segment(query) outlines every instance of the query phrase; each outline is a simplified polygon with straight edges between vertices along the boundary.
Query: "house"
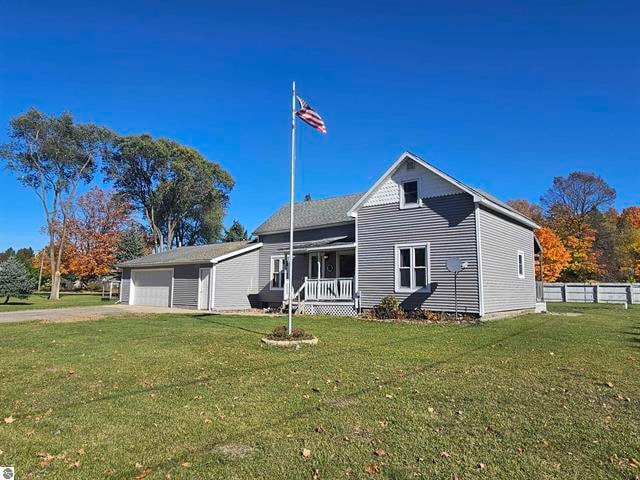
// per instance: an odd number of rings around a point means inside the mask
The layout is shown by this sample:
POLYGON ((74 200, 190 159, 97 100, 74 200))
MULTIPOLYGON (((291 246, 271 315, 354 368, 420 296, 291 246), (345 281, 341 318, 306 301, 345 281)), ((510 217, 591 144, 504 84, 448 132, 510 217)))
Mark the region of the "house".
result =
MULTIPOLYGON (((518 311, 532 311, 543 307, 540 289, 535 280, 535 255, 543 254, 534 234, 537 224, 489 194, 458 181, 407 151, 364 193, 296 203, 295 211, 293 274, 293 305, 303 313, 348 315, 375 306, 386 295, 394 295, 407 310, 417 308, 436 311, 453 311, 456 297, 459 311, 481 316, 518 311), (467 267, 456 276, 447 269, 447 259, 459 258, 467 267)), ((132 303, 156 302, 164 305, 217 310, 245 308, 252 306, 281 306, 289 301, 287 271, 289 230, 289 205, 284 205, 254 231, 257 241, 181 248, 120 264, 123 274, 122 301, 132 303)))

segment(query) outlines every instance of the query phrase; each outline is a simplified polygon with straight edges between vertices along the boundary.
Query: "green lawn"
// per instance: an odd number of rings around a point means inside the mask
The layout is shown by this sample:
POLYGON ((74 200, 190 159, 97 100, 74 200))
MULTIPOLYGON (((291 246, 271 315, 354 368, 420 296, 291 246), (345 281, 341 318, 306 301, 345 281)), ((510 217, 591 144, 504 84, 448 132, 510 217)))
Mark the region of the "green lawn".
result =
POLYGON ((17 299, 12 297, 6 305, 4 302, 5 298, 0 299, 0 312, 37 309, 63 308, 67 307, 84 306, 92 306, 115 303, 115 299, 112 301, 103 301, 100 294, 86 294, 62 293, 59 301, 52 301, 48 299, 48 294, 40 294, 32 295, 26 299, 17 299))
POLYGON ((633 478, 640 473, 632 464, 640 458, 640 308, 625 311, 619 306, 562 306, 553 310, 580 312, 581 316, 532 315, 473 326, 419 326, 334 318, 296 318, 296 323, 320 336, 321 344, 296 351, 261 347, 259 337, 284 320, 275 318, 193 315, 157 315, 60 324, 35 323, 0 325, 0 451, 0 464, 17 467, 17 478, 144 478, 289 479, 394 478, 578 479, 633 478))

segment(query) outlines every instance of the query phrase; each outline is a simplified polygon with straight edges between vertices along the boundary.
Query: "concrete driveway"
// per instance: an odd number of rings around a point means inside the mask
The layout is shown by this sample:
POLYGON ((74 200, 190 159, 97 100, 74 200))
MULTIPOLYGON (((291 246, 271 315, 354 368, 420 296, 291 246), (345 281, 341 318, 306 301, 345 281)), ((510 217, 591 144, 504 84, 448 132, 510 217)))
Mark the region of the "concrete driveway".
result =
POLYGON ((162 307, 139 306, 123 305, 104 305, 106 306, 75 307, 51 309, 28 310, 8 312, 0 312, 0 323, 14 323, 32 321, 39 321, 56 322, 90 320, 107 317, 136 314, 170 313, 196 313, 196 311, 162 307))

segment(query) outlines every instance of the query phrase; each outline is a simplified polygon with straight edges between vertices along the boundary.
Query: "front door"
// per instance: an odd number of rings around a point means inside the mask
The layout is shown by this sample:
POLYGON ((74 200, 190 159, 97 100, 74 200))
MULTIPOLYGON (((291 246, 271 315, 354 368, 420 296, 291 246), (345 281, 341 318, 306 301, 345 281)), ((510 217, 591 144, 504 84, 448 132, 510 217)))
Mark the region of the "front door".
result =
POLYGON ((205 310, 209 308, 210 277, 211 269, 209 268, 199 268, 199 286, 198 305, 198 309, 205 310))

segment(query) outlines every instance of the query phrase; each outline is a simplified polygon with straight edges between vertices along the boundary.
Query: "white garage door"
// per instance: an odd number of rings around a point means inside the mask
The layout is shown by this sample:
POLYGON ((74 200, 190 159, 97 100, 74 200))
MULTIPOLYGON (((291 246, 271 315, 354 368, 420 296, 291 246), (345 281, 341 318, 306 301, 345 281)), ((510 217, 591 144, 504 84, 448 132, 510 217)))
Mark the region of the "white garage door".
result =
POLYGON ((133 286, 133 305, 143 305, 169 307, 170 303, 172 276, 172 269, 164 270, 134 270, 132 274, 133 286))

